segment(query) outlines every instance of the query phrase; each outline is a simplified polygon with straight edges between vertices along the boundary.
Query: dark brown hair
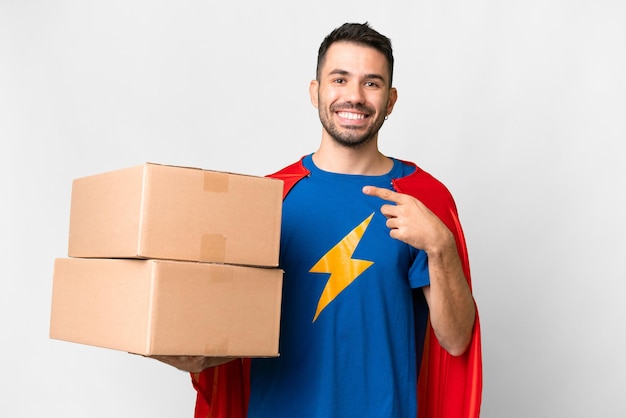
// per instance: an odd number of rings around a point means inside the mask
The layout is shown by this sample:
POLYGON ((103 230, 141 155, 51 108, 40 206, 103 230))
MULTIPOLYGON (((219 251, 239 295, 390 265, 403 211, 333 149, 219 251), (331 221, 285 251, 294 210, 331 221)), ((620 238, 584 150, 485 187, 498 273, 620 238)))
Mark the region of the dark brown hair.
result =
POLYGON ((390 39, 371 28, 367 22, 362 24, 356 23, 345 23, 341 26, 335 29, 324 39, 319 48, 317 62, 316 77, 319 81, 320 74, 320 70, 323 65, 328 49, 333 43, 342 41, 345 42, 350 42, 373 48, 382 53, 386 58, 389 66, 390 82, 391 87, 393 76, 394 59, 392 47, 390 39))

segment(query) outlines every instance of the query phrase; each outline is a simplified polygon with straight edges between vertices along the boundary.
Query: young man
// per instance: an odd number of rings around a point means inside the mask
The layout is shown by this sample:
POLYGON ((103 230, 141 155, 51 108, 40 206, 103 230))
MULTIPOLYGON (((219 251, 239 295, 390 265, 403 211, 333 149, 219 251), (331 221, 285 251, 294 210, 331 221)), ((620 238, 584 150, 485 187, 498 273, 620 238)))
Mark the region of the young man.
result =
POLYGON ((418 417, 478 417, 482 385, 479 322, 470 287, 467 254, 454 202, 446 187, 413 164, 385 156, 378 149, 378 132, 396 104, 397 92, 392 86, 393 58, 390 40, 365 24, 344 24, 326 37, 319 49, 316 79, 310 83, 310 101, 318 110, 323 132, 318 150, 272 176, 285 180, 280 266, 285 272, 279 358, 270 359, 237 360, 212 368, 213 359, 197 359, 197 364, 176 365, 187 370, 205 370, 191 375, 198 394, 196 417, 304 418, 363 417, 418 417))

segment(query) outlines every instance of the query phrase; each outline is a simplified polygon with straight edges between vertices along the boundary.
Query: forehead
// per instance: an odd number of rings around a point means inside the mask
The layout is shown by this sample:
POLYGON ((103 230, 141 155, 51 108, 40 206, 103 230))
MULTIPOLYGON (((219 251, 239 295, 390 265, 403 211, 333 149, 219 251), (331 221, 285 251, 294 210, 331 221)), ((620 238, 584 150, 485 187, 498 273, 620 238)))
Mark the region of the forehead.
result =
POLYGON ((321 75, 323 76, 338 70, 347 72, 354 75, 375 74, 382 75, 386 81, 389 77, 389 67, 385 55, 374 48, 356 43, 340 41, 332 44, 328 49, 321 70, 321 75))

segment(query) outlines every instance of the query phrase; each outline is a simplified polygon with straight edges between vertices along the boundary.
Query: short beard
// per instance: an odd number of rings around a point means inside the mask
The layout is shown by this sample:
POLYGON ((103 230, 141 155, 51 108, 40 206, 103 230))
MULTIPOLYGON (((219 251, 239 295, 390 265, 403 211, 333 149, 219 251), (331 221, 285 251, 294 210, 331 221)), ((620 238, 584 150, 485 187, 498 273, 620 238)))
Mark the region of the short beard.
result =
POLYGON ((365 145, 371 141, 376 136, 376 132, 372 132, 372 130, 370 130, 363 135, 359 136, 352 132, 341 132, 337 129, 335 125, 329 124, 326 126, 324 126, 326 130, 336 143, 344 147, 356 149, 361 147, 365 145))
MULTIPOLYGON (((384 117, 374 123, 367 132, 359 136, 349 128, 342 130, 330 122, 330 118, 325 117, 320 109, 319 114, 320 120, 324 128, 335 142, 343 147, 356 149, 364 146, 373 140, 384 123, 384 117)), ((331 108, 330 111, 333 112, 343 109, 347 107, 339 107, 337 108, 331 108)))

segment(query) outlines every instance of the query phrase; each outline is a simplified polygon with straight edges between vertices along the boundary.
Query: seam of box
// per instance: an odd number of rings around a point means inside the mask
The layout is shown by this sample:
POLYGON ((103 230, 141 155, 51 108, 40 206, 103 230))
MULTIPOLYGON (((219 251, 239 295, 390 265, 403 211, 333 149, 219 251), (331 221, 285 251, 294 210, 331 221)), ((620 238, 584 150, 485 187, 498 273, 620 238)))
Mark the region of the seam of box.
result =
POLYGON ((149 190, 149 184, 150 180, 148 164, 144 164, 141 175, 142 177, 141 195, 139 209, 139 214, 137 234, 137 242, 138 248, 136 248, 137 255, 143 255, 145 248, 145 242, 144 244, 145 237, 143 232, 145 228, 145 210, 147 206, 146 199, 147 201, 147 190, 149 190))
POLYGON ((146 337, 145 348, 144 352, 151 356, 153 354, 154 328, 156 321, 154 317, 155 313, 155 299, 158 292, 157 261, 147 260, 145 262, 149 264, 149 289, 148 296, 149 294, 148 311, 146 329, 147 330, 146 337))

